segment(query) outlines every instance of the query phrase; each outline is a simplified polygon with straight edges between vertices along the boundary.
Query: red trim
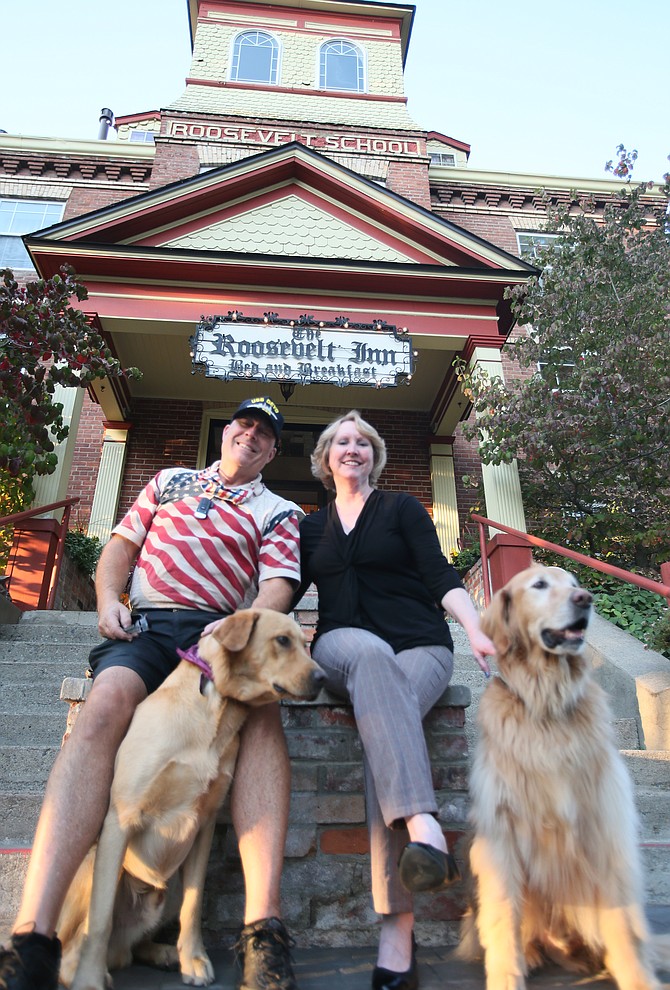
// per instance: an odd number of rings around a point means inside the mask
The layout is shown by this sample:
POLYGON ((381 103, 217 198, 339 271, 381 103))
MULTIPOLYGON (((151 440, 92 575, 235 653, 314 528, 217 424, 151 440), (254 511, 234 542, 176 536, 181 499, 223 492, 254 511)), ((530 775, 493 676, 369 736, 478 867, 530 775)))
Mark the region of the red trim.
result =
POLYGON ((297 87, 291 87, 219 80, 199 79, 192 77, 186 77, 186 85, 191 85, 218 88, 225 88, 289 94, 361 100, 365 101, 398 103, 407 104, 408 98, 404 96, 376 95, 368 93, 357 93, 297 87))
MULTIPOLYGON (((320 168, 318 159, 304 159, 295 154, 281 155, 260 163, 252 170, 244 171, 244 160, 240 163, 240 170, 230 175, 223 174, 216 184, 207 186, 205 177, 193 187, 192 181, 173 192, 171 200, 151 199, 142 203, 131 200, 121 206, 129 211, 113 218, 104 215, 82 232, 66 236, 65 240, 75 244, 83 240, 107 243, 132 240, 136 245, 172 238, 182 221, 191 222, 191 216, 220 208, 223 202, 247 197, 246 209, 250 208, 254 195, 263 196, 266 187, 285 184, 284 196, 292 183, 301 183, 312 188, 309 194, 316 198, 322 192, 342 204, 339 216, 345 216, 347 206, 363 214, 372 225, 381 223, 397 231, 399 238, 406 237, 455 265, 482 268, 482 274, 501 269, 478 254, 477 245, 457 245, 450 241, 448 228, 443 231, 422 225, 422 217, 413 211, 403 212, 402 204, 391 198, 381 201, 372 200, 367 194, 351 184, 348 175, 327 173, 320 168), (151 226, 154 214, 162 229, 167 226, 172 230, 168 236, 152 234, 151 226)), ((200 225, 211 222, 209 218, 200 225)))
MULTIPOLYGON (((348 28, 356 28, 356 38, 349 39, 354 41, 360 38, 361 43, 372 41, 402 41, 402 26, 407 10, 385 16, 370 7, 367 16, 360 12, 350 15, 328 10, 309 9, 301 8, 297 6, 277 7, 272 5, 271 14, 273 21, 282 19, 286 22, 280 25, 262 22, 262 13, 256 26, 269 32, 290 32, 296 34, 325 34, 335 37, 340 33, 346 35, 348 28), (381 21, 394 32, 392 37, 386 38, 375 35, 360 36, 361 29, 365 30, 365 25, 374 26, 381 21), (328 26, 328 30, 321 26, 313 27, 305 27, 307 19, 314 23, 323 22, 328 26), (331 25, 338 25, 337 32, 332 32, 331 25)), ((240 4, 211 2, 200 4, 196 24, 222 24, 215 18, 210 18, 202 14, 203 9, 215 10, 225 6, 226 14, 232 14, 233 18, 225 22, 225 26, 234 26, 241 30, 249 30, 248 9, 240 4), (236 12, 245 20, 234 21, 234 16, 236 12)))
POLYGON ((325 199, 313 190, 290 186, 267 191, 250 201, 238 202, 202 217, 191 218, 182 224, 178 224, 167 231, 163 230, 137 242, 143 246, 161 246, 192 233, 248 213, 250 208, 257 209, 277 202, 285 198, 288 193, 346 224, 383 245, 401 253, 409 260, 422 264, 440 264, 435 259, 395 234, 393 230, 382 230, 379 224, 355 215, 325 199))
POLYGON ((149 120, 161 120, 161 110, 152 110, 142 113, 138 113, 116 117, 115 118, 115 127, 124 126, 138 121, 149 120))
POLYGON ((426 136, 426 140, 432 140, 439 141, 464 152, 469 156, 471 149, 470 145, 436 131, 429 131, 426 136))

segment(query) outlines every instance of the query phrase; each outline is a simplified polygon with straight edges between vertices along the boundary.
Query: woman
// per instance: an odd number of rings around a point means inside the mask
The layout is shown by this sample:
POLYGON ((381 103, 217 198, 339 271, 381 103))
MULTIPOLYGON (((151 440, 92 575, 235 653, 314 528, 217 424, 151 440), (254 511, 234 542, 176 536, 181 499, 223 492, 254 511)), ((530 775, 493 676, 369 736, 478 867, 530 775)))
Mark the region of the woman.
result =
POLYGON ((490 672, 485 656, 494 653, 493 643, 480 631, 478 615, 456 572, 442 555, 433 522, 419 501, 407 493, 381 492, 374 487, 386 462, 385 444, 377 432, 354 410, 331 423, 322 433, 312 455, 312 473, 337 494, 327 507, 306 517, 301 524, 302 591, 313 581, 319 592, 319 617, 312 655, 325 671, 329 690, 351 700, 363 748, 367 815, 371 841, 372 890, 375 908, 382 916, 378 961, 372 976, 372 990, 414 990, 418 985, 413 928, 412 893, 442 888, 459 875, 436 817, 437 807, 421 720, 447 688, 453 668, 453 645, 444 612, 449 612, 466 629, 475 658, 487 677, 490 672))

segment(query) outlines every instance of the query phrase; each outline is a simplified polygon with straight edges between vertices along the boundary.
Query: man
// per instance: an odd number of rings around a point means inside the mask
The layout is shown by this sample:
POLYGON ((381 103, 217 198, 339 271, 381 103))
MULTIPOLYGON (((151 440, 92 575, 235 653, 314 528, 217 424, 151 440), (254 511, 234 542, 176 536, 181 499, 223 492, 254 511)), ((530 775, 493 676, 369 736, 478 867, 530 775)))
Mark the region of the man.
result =
MULTIPOLYGON (((104 548, 95 574, 100 633, 107 639, 91 651, 90 663, 94 673, 93 688, 50 775, 35 838, 21 905, 10 945, 0 953, 0 987, 9 990, 57 990, 60 949, 55 929, 63 902, 76 869, 99 833, 108 805, 115 755, 137 706, 179 663, 176 648, 186 649, 217 622, 255 597, 254 605, 288 612, 299 575, 298 507, 266 490, 259 471, 276 455, 284 419, 272 399, 261 397, 244 400, 223 432, 220 461, 200 472, 177 468, 161 471, 143 490, 104 548), (134 565, 130 596, 134 616, 119 600, 134 565), (138 611, 147 618, 149 628, 139 633, 131 628, 138 611)), ((243 731, 231 802, 232 817, 238 838, 246 889, 245 923, 237 945, 243 960, 242 990, 293 990, 296 986, 290 960, 288 934, 280 918, 280 884, 290 796, 290 766, 277 704, 252 710, 243 731)))

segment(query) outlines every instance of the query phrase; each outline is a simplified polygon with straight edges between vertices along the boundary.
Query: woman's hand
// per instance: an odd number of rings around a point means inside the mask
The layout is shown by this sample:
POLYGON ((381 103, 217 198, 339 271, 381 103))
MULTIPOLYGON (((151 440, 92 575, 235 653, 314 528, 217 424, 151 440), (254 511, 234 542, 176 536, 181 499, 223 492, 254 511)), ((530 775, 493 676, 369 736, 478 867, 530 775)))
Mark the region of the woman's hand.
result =
POLYGON ((468 632, 468 637, 471 649, 475 660, 486 677, 490 677, 491 672, 490 667, 486 659, 487 656, 493 656, 496 652, 492 641, 484 634, 480 628, 475 628, 468 632))
POLYGON ((482 631, 480 627, 479 615, 466 591, 461 588, 455 588, 446 593, 441 602, 443 609, 455 618, 464 629, 468 637, 475 660, 485 675, 489 678, 491 671, 485 656, 494 656, 495 648, 492 642, 482 631))

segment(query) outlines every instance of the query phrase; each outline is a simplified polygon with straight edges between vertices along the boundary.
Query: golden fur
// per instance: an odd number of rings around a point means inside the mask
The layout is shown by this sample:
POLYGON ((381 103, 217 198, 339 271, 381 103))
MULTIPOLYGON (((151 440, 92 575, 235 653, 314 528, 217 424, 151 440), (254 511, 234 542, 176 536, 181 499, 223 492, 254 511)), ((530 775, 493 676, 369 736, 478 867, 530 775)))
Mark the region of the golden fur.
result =
POLYGON ((492 600, 481 625, 496 647, 499 674, 487 687, 478 706, 479 729, 471 776, 471 820, 475 830, 469 856, 474 885, 473 905, 465 915, 459 956, 470 960, 484 954, 487 990, 524 990, 527 971, 549 959, 577 972, 607 970, 621 990, 648 990, 659 987, 653 967, 669 962, 665 942, 650 936, 644 914, 638 844, 638 823, 629 776, 614 741, 606 695, 592 677, 589 664, 582 654, 592 597, 562 568, 534 566, 515 576, 492 600))
POLYGON ((104 990, 110 969, 129 965, 133 958, 159 966, 179 966, 184 983, 201 986, 210 984, 215 976, 202 942, 200 927, 203 887, 217 812, 230 786, 237 754, 239 734, 250 707, 277 701, 283 695, 315 697, 324 676, 308 654, 300 627, 287 616, 263 608, 235 612, 215 632, 200 639, 199 654, 212 668, 213 678, 201 689, 201 671, 183 659, 165 682, 138 707, 117 756, 109 806, 97 848, 89 853, 73 882, 58 924, 63 947, 61 981, 75 990, 104 990), (180 932, 178 947, 154 944, 149 937, 160 923, 173 885, 168 882, 181 871, 184 894, 179 912, 180 932))

